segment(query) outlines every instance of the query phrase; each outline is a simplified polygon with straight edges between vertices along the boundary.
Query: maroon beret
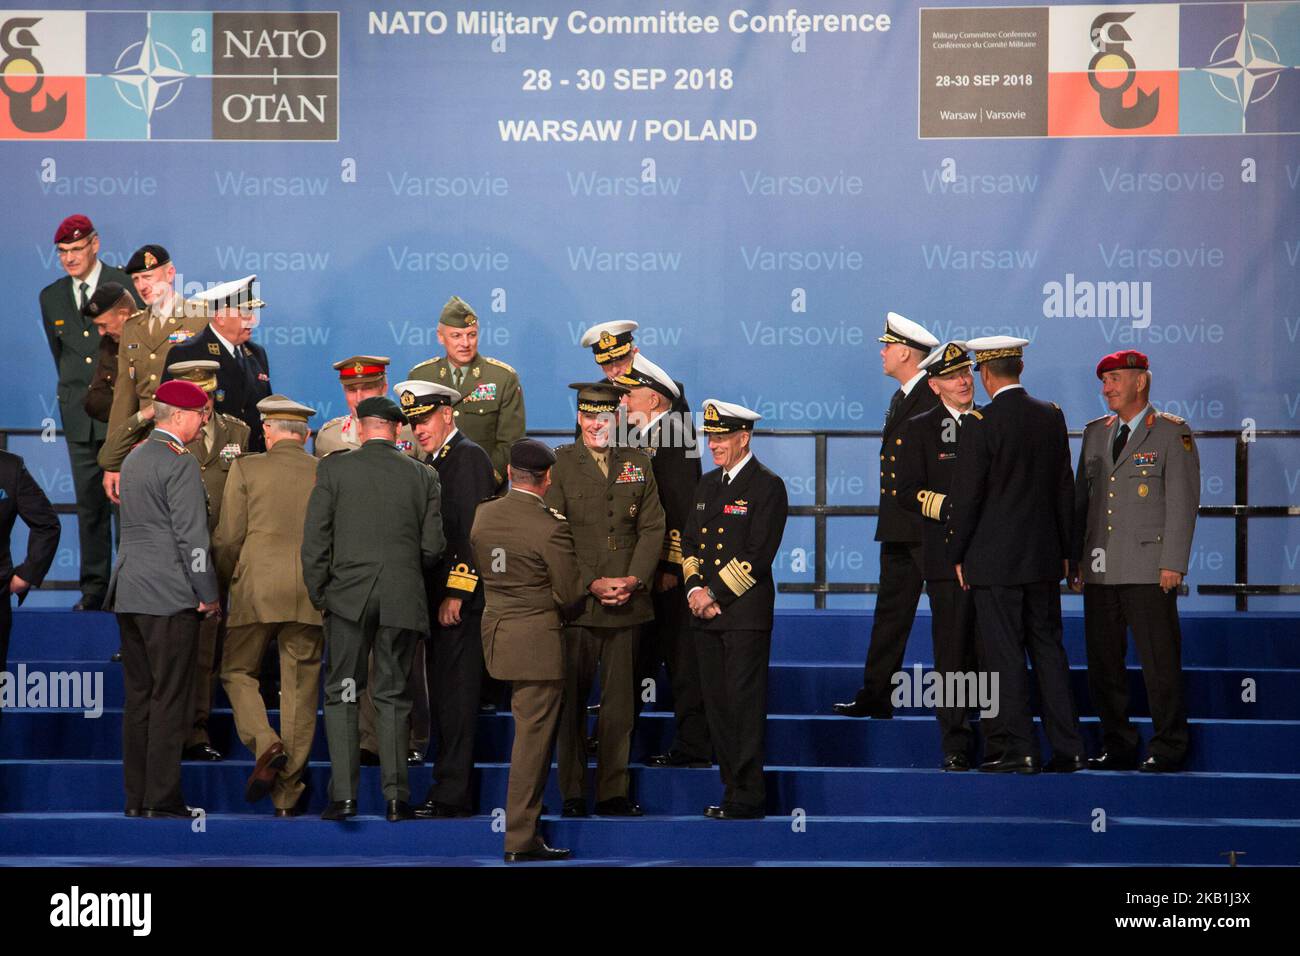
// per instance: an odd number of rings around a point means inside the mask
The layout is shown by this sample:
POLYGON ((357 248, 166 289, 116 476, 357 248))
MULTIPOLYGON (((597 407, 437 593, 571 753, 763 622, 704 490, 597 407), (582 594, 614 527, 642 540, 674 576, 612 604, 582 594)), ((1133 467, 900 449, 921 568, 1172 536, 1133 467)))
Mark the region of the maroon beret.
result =
POLYGON ((1105 372, 1124 369, 1149 370, 1149 363, 1147 355, 1135 350, 1122 350, 1106 356, 1099 362, 1096 370, 1097 378, 1101 378, 1105 372))
POLYGON ((155 401, 183 409, 202 409, 207 405, 208 395, 197 385, 189 381, 174 379, 160 385, 154 395, 155 401))
POLYGON ((95 232, 94 226, 89 218, 83 215, 77 214, 68 217, 63 220, 57 229, 54 238, 54 244, 74 242, 84 238, 95 232))

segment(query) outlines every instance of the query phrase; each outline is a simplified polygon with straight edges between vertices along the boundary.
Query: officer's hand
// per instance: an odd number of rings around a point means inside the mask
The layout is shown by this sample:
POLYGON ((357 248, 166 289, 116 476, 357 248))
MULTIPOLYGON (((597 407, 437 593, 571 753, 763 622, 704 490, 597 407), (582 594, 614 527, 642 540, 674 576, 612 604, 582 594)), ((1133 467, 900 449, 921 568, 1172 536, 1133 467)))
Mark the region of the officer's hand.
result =
POLYGON ((1160 583, 1161 588, 1165 593, 1176 589, 1181 585, 1183 578, 1182 573, 1175 571, 1161 568, 1160 583))
POLYGON ((206 617, 220 617, 220 604, 218 600, 211 602, 201 602, 198 606, 198 611, 206 617))
POLYGON ((655 593, 660 593, 668 591, 677 586, 680 582, 679 576, 668 572, 659 572, 656 576, 654 588, 655 593))
POLYGON ((618 593, 626 599, 630 597, 640 587, 640 581, 634 576, 620 577, 622 578, 613 579, 616 583, 618 593))
POLYGON ((455 597, 445 597, 440 604, 437 615, 439 625, 443 627, 451 627, 461 622, 461 611, 463 599, 455 597))
POLYGON ((594 580, 589 587, 590 592, 604 603, 607 597, 611 597, 616 589, 616 583, 615 579, 602 577, 594 580))
POLYGON ((705 588, 701 587, 692 592, 688 599, 689 608, 695 616, 699 617, 710 604, 715 602, 711 601, 705 588))
POLYGON ((31 584, 27 581, 16 575, 11 578, 9 585, 9 594, 20 595, 25 593, 31 588, 31 584))
POLYGON ((1083 589, 1083 582, 1081 576, 1076 566, 1073 573, 1068 576, 1068 583, 1071 590, 1076 593, 1082 593, 1083 589))
POLYGON ((113 504, 120 504, 119 490, 120 482, 120 472, 111 472, 105 471, 103 475, 103 487, 106 495, 113 504))
POLYGON ((955 565, 955 570, 959 586, 964 590, 969 590, 969 586, 964 582, 963 565, 959 563, 955 565))
POLYGON ((716 602, 709 604, 701 616, 704 620, 708 620, 714 618, 722 613, 721 606, 716 602))

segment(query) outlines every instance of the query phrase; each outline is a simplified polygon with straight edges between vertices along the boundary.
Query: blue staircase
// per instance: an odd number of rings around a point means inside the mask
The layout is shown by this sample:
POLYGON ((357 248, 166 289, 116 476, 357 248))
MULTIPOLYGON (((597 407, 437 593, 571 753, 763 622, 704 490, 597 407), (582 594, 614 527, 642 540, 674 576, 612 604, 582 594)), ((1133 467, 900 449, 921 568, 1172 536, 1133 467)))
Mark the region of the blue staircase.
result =
MULTIPOLYGON (((864 611, 779 611, 773 644, 767 748, 768 819, 737 823, 707 820, 699 812, 721 796, 717 769, 651 769, 639 761, 666 748, 672 732, 671 695, 664 691, 640 720, 633 744, 632 788, 648 815, 636 820, 546 818, 550 843, 575 849, 574 865, 608 864, 771 865, 819 864, 940 865, 1219 865, 1228 851, 1245 852, 1241 865, 1297 865, 1300 853, 1300 619, 1287 614, 1185 614, 1184 656, 1192 741, 1188 772, 1169 776, 1086 773, 1029 777, 940 773, 937 726, 926 709, 903 710, 890 722, 832 717, 830 702, 849 698, 857 687, 872 617, 864 611)), ((503 841, 496 809, 504 806, 512 721, 508 714, 480 716, 477 755, 481 815, 470 819, 390 825, 383 820, 377 769, 363 768, 361 818, 348 824, 325 823, 313 815, 274 821, 267 802, 251 807, 241 799, 253 758, 235 738, 229 705, 219 690, 210 727, 215 745, 231 756, 220 764, 187 764, 183 772, 187 799, 207 812, 199 821, 142 821, 121 816, 121 672, 108 658, 117 645, 116 624, 110 615, 34 610, 16 613, 9 671, 88 673, 102 681, 101 717, 51 709, 6 710, 0 730, 0 863, 197 864, 496 864, 503 841)), ((1081 618, 1066 618, 1066 642, 1087 744, 1099 750, 1099 729, 1086 687, 1081 618)), ((329 772, 322 725, 318 727, 308 779, 311 809, 322 808, 329 772)), ((920 617, 910 640, 905 664, 929 662, 929 618, 920 617)), ((1131 655, 1132 706, 1145 739, 1151 734, 1140 670, 1131 655)), ((430 782, 430 766, 411 770, 412 794, 419 800, 430 782)), ((553 775, 545 798, 552 809, 561 805, 553 775)))

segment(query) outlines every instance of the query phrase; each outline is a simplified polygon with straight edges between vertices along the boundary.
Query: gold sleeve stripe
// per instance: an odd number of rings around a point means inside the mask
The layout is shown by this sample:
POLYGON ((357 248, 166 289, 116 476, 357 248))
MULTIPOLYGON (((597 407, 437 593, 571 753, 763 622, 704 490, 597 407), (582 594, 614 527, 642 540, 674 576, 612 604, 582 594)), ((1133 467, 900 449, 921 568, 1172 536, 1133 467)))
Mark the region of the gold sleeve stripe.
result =
POLYGON ((749 563, 740 561, 733 558, 728 564, 722 567, 719 572, 719 576, 725 585, 738 597, 757 583, 750 574, 752 567, 749 563))
POLYGON ((683 559, 681 544, 681 532, 676 529, 670 529, 665 538, 665 543, 660 559, 676 564, 681 564, 683 559))
POLYGON ((682 563, 684 575, 689 578, 689 577, 700 574, 701 565, 701 561, 698 557, 692 556, 688 556, 683 559, 682 563))
POLYGON ((447 581, 447 587, 470 592, 474 591, 478 582, 478 575, 466 563, 459 563, 450 571, 447 581))
POLYGON ((939 522, 943 503, 946 499, 946 495, 926 490, 917 491, 917 498, 924 516, 939 522))

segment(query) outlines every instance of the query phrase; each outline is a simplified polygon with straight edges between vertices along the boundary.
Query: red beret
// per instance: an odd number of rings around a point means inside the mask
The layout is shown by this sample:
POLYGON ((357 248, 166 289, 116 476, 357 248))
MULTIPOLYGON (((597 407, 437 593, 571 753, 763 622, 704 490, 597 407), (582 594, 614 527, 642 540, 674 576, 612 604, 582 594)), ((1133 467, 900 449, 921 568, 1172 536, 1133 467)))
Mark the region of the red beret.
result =
POLYGON ((208 399, 207 393, 197 385, 188 381, 176 379, 165 382, 159 386, 154 395, 154 400, 174 407, 184 409, 201 409, 206 406, 208 399))
POLYGON ((95 231, 94 227, 90 219, 84 215, 77 214, 68 217, 62 221, 56 231, 54 238, 54 243, 58 244, 74 242, 87 237, 95 231))
POLYGON ((1124 350, 1105 356, 1099 363, 1096 370, 1097 378, 1101 378, 1105 372, 1124 369, 1149 370, 1148 356, 1136 350, 1124 350))

